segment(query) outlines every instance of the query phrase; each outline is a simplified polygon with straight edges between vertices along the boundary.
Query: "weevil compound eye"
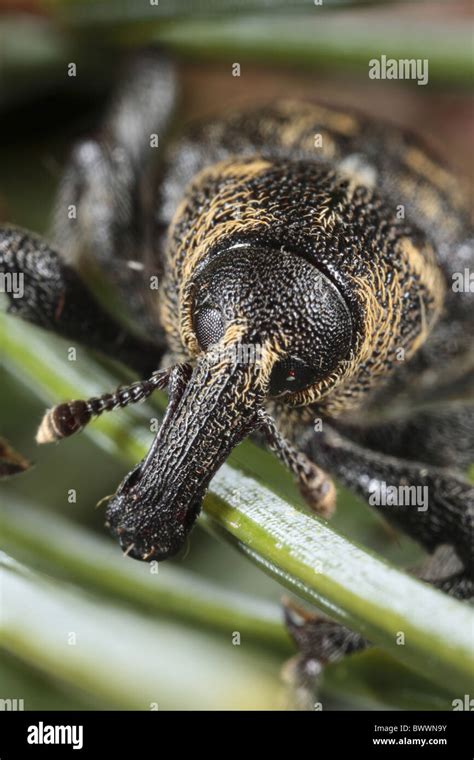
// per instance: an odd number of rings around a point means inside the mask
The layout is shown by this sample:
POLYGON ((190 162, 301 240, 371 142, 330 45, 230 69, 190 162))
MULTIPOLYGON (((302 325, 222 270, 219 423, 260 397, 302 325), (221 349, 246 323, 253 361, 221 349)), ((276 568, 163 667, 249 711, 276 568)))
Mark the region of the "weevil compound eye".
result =
POLYGON ((296 357, 288 357, 275 364, 272 370, 270 378, 270 386, 269 390, 271 396, 277 396, 287 392, 294 393, 303 390, 316 382, 321 374, 317 369, 308 365, 296 357))
POLYGON ((194 329, 200 348, 204 351, 216 343, 223 337, 225 330, 224 318, 220 310, 213 307, 205 306, 198 311, 194 319, 194 329))

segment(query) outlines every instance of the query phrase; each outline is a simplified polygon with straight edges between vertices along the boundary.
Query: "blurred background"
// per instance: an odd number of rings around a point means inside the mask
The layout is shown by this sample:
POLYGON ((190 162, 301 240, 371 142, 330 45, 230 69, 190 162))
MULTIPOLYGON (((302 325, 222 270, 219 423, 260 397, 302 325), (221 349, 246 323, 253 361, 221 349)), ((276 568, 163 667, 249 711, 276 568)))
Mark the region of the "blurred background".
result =
MULTIPOLYGON (((96 128, 119 63, 129 50, 157 40, 176 58, 182 87, 179 127, 194 119, 281 96, 307 97, 358 110, 419 130, 458 171, 473 180, 474 110, 472 106, 472 10, 470 2, 276 2, 214 2, 183 0, 153 5, 147 0, 0 0, 0 221, 9 221, 47 235, 55 190, 72 143, 96 128), (420 87, 415 81, 370 80, 368 76, 368 60, 379 56, 429 59, 429 84, 420 87), (78 77, 67 77, 67 63, 76 62, 78 77), (241 64, 241 77, 232 76, 233 63, 241 64)), ((0 698, 23 698, 25 709, 123 708, 138 709, 281 709, 296 706, 295 695, 281 677, 281 666, 295 651, 281 623, 280 600, 285 590, 235 551, 198 526, 185 553, 153 577, 149 567, 120 558, 103 527, 103 513, 93 508, 102 497, 113 492, 127 470, 122 461, 84 435, 58 447, 36 448, 34 434, 45 407, 30 380, 25 382, 9 360, 1 370, 0 433, 35 464, 29 472, 2 484, 0 500, 6 515, 3 547, 11 559, 2 559, 14 576, 10 591, 19 608, 0 649, 0 698), (241 621, 240 609, 250 632, 237 645, 233 639, 241 621), (67 501, 70 487, 78 489, 76 503, 67 501)), ((333 666, 322 681, 320 697, 326 709, 395 709, 411 707, 446 707, 447 697, 374 652, 361 657, 356 664, 333 666)), ((418 548, 394 533, 343 491, 334 524, 341 532, 402 566, 420 556, 418 548)), ((39 355, 44 348, 61 353, 60 343, 26 326, 39 355)))

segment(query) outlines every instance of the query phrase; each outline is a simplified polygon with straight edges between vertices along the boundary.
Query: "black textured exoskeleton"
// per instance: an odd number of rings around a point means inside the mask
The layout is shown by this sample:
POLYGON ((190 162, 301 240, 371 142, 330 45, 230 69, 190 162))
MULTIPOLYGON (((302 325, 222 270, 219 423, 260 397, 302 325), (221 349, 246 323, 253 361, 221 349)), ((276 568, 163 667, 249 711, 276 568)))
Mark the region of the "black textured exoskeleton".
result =
MULTIPOLYGON (((198 514, 209 481, 235 445, 251 432, 263 430, 270 444, 293 471, 314 510, 327 515, 334 508, 333 476, 367 500, 376 487, 414 485, 428 488, 429 508, 423 511, 412 505, 379 504, 379 511, 423 545, 434 557, 424 576, 448 592, 464 598, 472 595, 474 493, 463 472, 474 459, 473 354, 474 298, 468 287, 455 287, 473 264, 473 241, 461 183, 411 134, 348 112, 305 102, 280 101, 247 113, 233 113, 193 128, 163 148, 175 97, 173 68, 152 49, 134 59, 97 136, 75 147, 57 199, 53 247, 32 234, 11 226, 0 227, 0 271, 24 273, 25 297, 11 300, 11 311, 28 320, 118 358, 149 379, 99 399, 63 403, 48 412, 37 435, 40 442, 54 441, 81 429, 94 415, 145 398, 157 387, 169 386, 167 414, 146 458, 123 480, 107 507, 107 524, 131 558, 164 560, 180 550, 198 514), (98 306, 72 266, 83 253, 93 256, 124 296, 149 339, 133 338, 98 306), (150 288, 150 273, 160 275, 159 291, 150 288), (67 211, 73 205, 78 211, 74 220, 67 211)), ((365 645, 335 623, 334 639, 325 630, 322 661, 365 645)), ((316 639, 299 617, 288 610, 288 622, 304 653, 316 639)))

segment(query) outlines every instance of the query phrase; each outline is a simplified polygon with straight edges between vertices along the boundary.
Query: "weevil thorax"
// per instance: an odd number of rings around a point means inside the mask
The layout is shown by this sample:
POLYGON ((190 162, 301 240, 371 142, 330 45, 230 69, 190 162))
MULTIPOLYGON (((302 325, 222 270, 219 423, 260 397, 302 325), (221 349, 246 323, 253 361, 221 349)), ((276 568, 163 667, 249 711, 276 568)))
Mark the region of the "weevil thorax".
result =
POLYGON ((433 248, 419 231, 397 217, 396 208, 387 207, 372 188, 352 180, 329 164, 255 158, 227 159, 202 171, 189 186, 173 219, 168 240, 166 273, 161 294, 161 317, 171 349, 177 357, 194 360, 216 343, 221 349, 244 342, 254 346, 262 364, 252 378, 267 398, 275 396, 291 407, 317 405, 323 412, 334 416, 362 404, 365 395, 415 352, 428 335, 442 308, 444 288, 433 248))

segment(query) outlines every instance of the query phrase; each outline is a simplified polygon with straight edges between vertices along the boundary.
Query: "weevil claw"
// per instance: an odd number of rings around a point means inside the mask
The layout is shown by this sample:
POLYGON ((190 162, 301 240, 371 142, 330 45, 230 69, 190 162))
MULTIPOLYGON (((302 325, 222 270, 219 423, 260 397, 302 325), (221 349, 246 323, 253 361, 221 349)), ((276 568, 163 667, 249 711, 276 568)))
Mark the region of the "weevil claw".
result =
POLYGON ((152 547, 149 551, 142 555, 141 559, 144 561, 146 561, 151 557, 153 556, 156 550, 156 547, 152 547))
POLYGON ((128 556, 130 552, 134 549, 135 545, 134 543, 131 543, 123 553, 124 558, 125 557, 128 556))

